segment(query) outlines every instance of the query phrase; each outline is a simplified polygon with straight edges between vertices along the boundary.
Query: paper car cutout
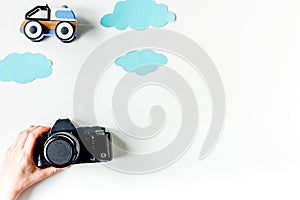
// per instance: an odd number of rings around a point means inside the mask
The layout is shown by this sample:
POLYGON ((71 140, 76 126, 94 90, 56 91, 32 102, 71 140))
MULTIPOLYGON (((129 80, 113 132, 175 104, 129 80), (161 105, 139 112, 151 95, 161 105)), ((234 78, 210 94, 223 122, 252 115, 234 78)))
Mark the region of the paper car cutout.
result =
POLYGON ((73 11, 66 6, 65 5, 59 8, 55 8, 51 9, 48 5, 44 6, 37 6, 31 10, 26 13, 25 18, 20 28, 20 32, 24 34, 27 38, 34 42, 38 42, 42 40, 46 36, 55 36, 63 42, 68 43, 73 41, 77 36, 77 22, 76 17, 73 11))

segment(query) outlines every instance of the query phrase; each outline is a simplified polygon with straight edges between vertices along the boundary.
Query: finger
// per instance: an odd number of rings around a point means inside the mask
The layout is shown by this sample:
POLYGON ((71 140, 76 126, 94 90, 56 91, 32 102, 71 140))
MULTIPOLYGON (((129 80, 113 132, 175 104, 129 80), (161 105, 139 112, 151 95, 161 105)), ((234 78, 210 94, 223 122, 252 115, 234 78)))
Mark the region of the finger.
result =
POLYGON ((55 174, 60 172, 64 170, 69 168, 70 167, 61 168, 50 167, 43 169, 39 169, 38 174, 39 172, 39 177, 42 179, 44 179, 55 174))
POLYGON ((22 148, 26 140, 29 133, 35 126, 30 126, 30 127, 23 131, 18 134, 13 143, 11 146, 11 148, 22 148))
POLYGON ((22 149, 23 148, 28 137, 30 133, 39 127, 41 126, 31 126, 29 127, 24 131, 19 134, 19 136, 16 146, 16 148, 22 149))
POLYGON ((39 127, 35 129, 31 132, 29 134, 25 142, 25 144, 23 148, 26 151, 31 155, 32 155, 35 143, 36 143, 37 138, 41 136, 44 133, 48 132, 50 129, 50 127, 39 127))
POLYGON ((25 142, 25 141, 27 137, 28 133, 27 131, 23 131, 19 133, 18 134, 15 138, 13 144, 12 143, 11 148, 15 148, 19 146, 21 142, 22 143, 25 142))

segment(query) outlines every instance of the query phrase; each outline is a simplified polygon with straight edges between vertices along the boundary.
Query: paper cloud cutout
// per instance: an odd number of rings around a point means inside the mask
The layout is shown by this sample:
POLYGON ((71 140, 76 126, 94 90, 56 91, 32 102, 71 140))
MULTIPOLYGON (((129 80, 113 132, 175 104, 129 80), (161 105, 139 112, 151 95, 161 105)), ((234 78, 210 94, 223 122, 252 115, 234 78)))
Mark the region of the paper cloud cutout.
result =
POLYGON ((155 71, 161 66, 167 65, 168 59, 165 55, 156 53, 152 50, 144 50, 142 51, 132 51, 126 54, 126 55, 115 60, 115 64, 121 67, 126 71, 129 72, 133 72, 137 74, 138 75, 143 76, 150 73, 155 71))
POLYGON ((13 53, 8 55, 2 60, 0 60, 0 81, 9 82, 9 81, 13 81, 17 83, 22 84, 28 83, 38 78, 45 78, 51 75, 52 73, 52 62, 44 56, 41 54, 37 54, 27 53, 23 54, 13 53))
POLYGON ((129 27, 135 30, 142 30, 147 28, 150 26, 157 28, 164 27, 167 23, 176 21, 176 17, 175 13, 168 11, 168 7, 163 4, 158 4, 153 0, 124 0, 126 1, 121 1, 116 4, 113 13, 103 16, 101 20, 101 25, 108 28, 113 27, 117 28, 119 30, 124 30, 129 27))

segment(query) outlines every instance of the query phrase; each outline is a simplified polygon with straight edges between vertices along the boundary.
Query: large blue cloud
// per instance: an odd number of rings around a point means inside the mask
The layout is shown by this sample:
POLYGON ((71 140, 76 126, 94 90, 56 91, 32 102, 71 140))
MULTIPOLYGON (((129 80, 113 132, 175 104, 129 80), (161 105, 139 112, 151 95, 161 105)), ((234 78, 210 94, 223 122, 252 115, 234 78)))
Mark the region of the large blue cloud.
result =
POLYGON ((45 78, 51 75, 52 71, 52 62, 44 56, 41 54, 37 54, 27 53, 23 54, 13 53, 7 56, 2 60, 0 60, 0 81, 6 81, 4 82, 13 81, 17 83, 24 84, 32 81, 36 79, 37 78, 45 78))
POLYGON ((164 27, 167 23, 176 21, 176 17, 174 13, 169 11, 167 6, 163 4, 158 4, 153 0, 124 0, 126 1, 121 1, 117 3, 114 9, 113 13, 105 15, 101 20, 101 24, 105 27, 115 27, 120 30, 125 30, 128 26, 135 30, 142 30, 147 28, 150 26, 157 28, 164 27))
POLYGON ((158 67, 166 65, 168 61, 167 57, 165 55, 156 53, 152 50, 145 50, 141 51, 132 51, 128 53, 124 56, 117 59, 116 58, 115 64, 121 67, 126 71, 129 72, 133 72, 141 76, 142 76, 155 71, 159 68, 158 67))

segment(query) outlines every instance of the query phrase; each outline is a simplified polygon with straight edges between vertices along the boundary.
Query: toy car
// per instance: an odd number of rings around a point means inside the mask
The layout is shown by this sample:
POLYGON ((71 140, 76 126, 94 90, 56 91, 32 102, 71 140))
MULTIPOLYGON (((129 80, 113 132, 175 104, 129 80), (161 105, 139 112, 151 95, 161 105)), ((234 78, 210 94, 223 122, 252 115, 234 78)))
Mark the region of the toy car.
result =
POLYGON ((22 33, 29 39, 34 42, 38 42, 42 40, 46 36, 52 36, 54 35, 63 42, 68 43, 74 40, 77 36, 77 22, 76 17, 73 11, 66 6, 65 5, 60 8, 50 9, 48 5, 44 6, 37 6, 25 14, 25 21, 21 24, 20 31, 22 33))

